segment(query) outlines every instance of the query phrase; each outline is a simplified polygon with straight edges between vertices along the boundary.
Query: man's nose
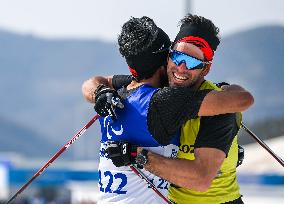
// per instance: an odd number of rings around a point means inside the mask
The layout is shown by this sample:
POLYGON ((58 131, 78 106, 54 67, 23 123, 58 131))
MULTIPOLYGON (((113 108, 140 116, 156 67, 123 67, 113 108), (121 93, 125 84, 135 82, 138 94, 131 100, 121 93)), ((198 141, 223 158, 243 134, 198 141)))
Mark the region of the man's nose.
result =
POLYGON ((180 71, 184 71, 188 70, 185 62, 181 62, 178 66, 178 70, 180 71))

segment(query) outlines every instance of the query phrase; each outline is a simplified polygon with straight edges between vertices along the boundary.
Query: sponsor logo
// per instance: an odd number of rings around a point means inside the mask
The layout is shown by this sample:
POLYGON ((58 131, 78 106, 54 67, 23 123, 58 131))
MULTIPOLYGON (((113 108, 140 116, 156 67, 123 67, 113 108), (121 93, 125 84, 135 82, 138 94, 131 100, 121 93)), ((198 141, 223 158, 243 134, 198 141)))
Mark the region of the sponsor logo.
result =
POLYGON ((186 145, 181 145, 179 148, 179 150, 185 153, 189 153, 193 154, 194 152, 194 145, 190 145, 184 144, 186 145))
POLYGON ((170 156, 172 158, 176 158, 178 153, 179 152, 175 149, 172 149, 172 152, 170 156))
POLYGON ((125 155, 127 152, 127 144, 123 144, 123 152, 121 152, 125 155))
POLYGON ((120 129, 114 129, 112 122, 113 124, 113 122, 110 116, 108 116, 104 118, 104 127, 106 128, 107 136, 108 139, 111 140, 113 135, 119 136, 123 134, 124 129, 123 128, 121 124, 119 128, 120 129))

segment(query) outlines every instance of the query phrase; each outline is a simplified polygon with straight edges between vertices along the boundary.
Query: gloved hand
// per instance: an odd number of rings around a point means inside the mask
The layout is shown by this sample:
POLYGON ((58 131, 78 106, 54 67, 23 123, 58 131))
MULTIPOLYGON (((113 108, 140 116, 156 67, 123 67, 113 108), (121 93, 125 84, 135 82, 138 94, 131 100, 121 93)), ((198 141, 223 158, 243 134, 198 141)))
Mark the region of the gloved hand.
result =
POLYGON ((226 87, 231 85, 230 84, 226 82, 218 82, 220 83, 215 83, 215 85, 223 90, 225 86, 226 87))
POLYGON ((132 164, 136 164, 135 159, 137 155, 137 145, 134 145, 124 141, 112 141, 111 143, 110 141, 106 150, 107 153, 109 158, 112 160, 113 164, 117 167, 126 166, 132 164))
POLYGON ((95 92, 96 96, 95 97, 95 104, 94 108, 95 110, 100 116, 105 117, 110 115, 114 121, 115 120, 117 119, 115 112, 115 107, 123 108, 124 107, 122 103, 121 104, 121 99, 116 90, 110 88, 105 85, 101 84, 102 85, 99 85, 95 92))
POLYGON ((230 84, 226 82, 218 82, 220 83, 215 83, 217 87, 222 88, 222 86, 229 86, 230 84))

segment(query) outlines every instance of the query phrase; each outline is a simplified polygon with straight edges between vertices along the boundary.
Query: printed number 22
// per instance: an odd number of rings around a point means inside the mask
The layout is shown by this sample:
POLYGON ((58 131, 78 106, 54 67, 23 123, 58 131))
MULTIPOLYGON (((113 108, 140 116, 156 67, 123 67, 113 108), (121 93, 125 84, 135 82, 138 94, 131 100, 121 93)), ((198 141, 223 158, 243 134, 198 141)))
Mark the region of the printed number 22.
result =
POLYGON ((126 194, 127 191, 122 190, 123 188, 127 183, 127 179, 126 175, 121 173, 117 173, 113 175, 110 171, 105 171, 104 174, 105 177, 109 177, 109 180, 107 185, 106 188, 103 188, 103 184, 101 183, 102 173, 103 172, 99 171, 99 182, 100 190, 101 192, 110 193, 122 194, 126 194), (111 189, 114 179, 120 179, 121 181, 119 185, 116 190, 113 190, 111 189))
MULTIPOLYGON (((158 181, 159 181, 157 184, 157 188, 160 189, 167 189, 168 191, 168 182, 165 180, 161 178, 160 177, 158 181)), ((149 181, 153 184, 154 182, 154 178, 149 181)), ((148 188, 151 188, 151 185, 148 185, 148 188)))
POLYGON ((159 181, 160 182, 157 186, 157 188, 164 189, 168 189, 168 182, 165 180, 160 178, 159 181))

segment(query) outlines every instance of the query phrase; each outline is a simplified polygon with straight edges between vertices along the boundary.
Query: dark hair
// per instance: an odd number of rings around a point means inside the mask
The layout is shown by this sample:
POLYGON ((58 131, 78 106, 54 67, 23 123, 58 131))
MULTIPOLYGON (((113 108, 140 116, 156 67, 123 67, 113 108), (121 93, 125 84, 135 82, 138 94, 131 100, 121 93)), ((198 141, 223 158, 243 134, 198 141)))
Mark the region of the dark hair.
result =
POLYGON ((220 39, 219 34, 219 28, 214 25, 212 21, 204 17, 196 15, 188 14, 182 19, 181 19, 179 23, 181 27, 182 27, 189 24, 198 26, 199 27, 207 31, 208 33, 213 35, 219 39, 220 39))
POLYGON ((194 36, 203 38, 210 46, 213 51, 217 51, 216 50, 220 42, 219 35, 218 37, 219 32, 219 28, 214 25, 211 20, 204 18, 205 17, 189 14, 188 13, 180 22, 180 29, 174 41, 173 45, 180 41, 182 39, 189 36, 194 36))
POLYGON ((147 48, 151 46, 153 41, 155 40, 158 34, 158 28, 152 19, 148 17, 144 16, 140 18, 135 18, 133 17, 122 26, 122 30, 118 38, 119 50, 121 54, 123 57, 127 57, 140 54, 147 50, 147 48))
POLYGON ((144 16, 140 18, 135 18, 133 17, 122 26, 122 30, 118 38, 119 50, 121 54, 125 58, 128 65, 131 69, 131 72, 134 78, 138 81, 142 79, 147 79, 153 76, 157 69, 166 64, 167 61, 168 49, 171 43, 168 36, 162 29, 157 26, 151 18, 144 16), (133 71, 135 72, 133 75, 133 71))

